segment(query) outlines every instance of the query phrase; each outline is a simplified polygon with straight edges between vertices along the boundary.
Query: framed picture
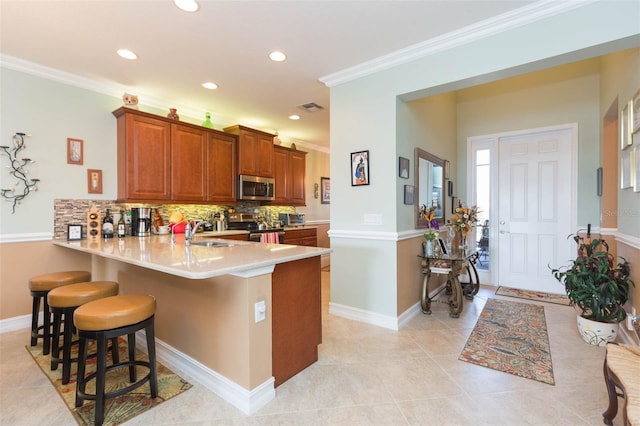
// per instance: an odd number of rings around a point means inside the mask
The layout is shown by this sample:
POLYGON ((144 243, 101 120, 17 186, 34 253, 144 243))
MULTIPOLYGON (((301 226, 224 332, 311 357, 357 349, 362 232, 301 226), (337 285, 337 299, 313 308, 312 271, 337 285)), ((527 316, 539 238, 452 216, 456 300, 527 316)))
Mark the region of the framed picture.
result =
POLYGON ((632 101, 629 101, 624 107, 620 115, 620 137, 621 149, 623 150, 632 145, 632 141, 631 134, 632 136, 631 127, 631 110, 633 106, 632 101))
POLYGON ((82 165, 83 163, 83 140, 71 138, 67 138, 67 164, 82 165))
POLYGON ((70 224, 67 226, 68 234, 67 232, 68 238, 68 240, 81 240, 82 238, 82 225, 70 224))
POLYGON ((88 193, 93 194, 102 194, 102 170, 96 169, 87 169, 88 189, 88 193))
POLYGON ((635 133, 640 131, 640 90, 638 90, 634 96, 631 105, 632 109, 631 114, 632 120, 631 133, 635 133))
POLYGON ((369 185, 370 181, 369 156, 369 151, 368 150, 364 151, 355 152, 351 153, 351 186, 360 186, 369 185))
POLYGON ((621 152, 621 161, 620 165, 621 177, 621 181, 620 188, 624 189, 628 188, 632 186, 631 175, 631 150, 621 152))
POLYGON ((404 185, 404 204, 406 205, 410 205, 414 204, 414 199, 415 187, 412 185, 404 185))
POLYGON ((321 177, 321 204, 330 204, 330 178, 328 177, 321 177))
POLYGON ((640 192, 640 145, 636 145, 632 154, 632 176, 634 192, 640 192))
POLYGON ((408 179, 409 177, 409 171, 410 163, 409 159, 403 157, 399 157, 399 177, 401 178, 408 179))

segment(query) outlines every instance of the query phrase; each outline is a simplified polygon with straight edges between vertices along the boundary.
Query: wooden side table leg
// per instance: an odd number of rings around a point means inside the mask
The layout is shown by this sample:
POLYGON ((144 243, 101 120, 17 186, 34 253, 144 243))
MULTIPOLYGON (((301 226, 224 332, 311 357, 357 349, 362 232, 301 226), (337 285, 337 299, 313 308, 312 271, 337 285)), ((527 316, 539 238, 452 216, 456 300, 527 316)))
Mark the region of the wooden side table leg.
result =
POLYGON ((430 277, 431 273, 429 268, 427 267, 424 273, 423 284, 422 288, 421 307, 423 314, 432 314, 431 307, 431 301, 429 297, 429 289, 428 284, 430 277))
POLYGON ((450 313, 450 317, 454 318, 458 318, 461 311, 463 307, 462 290, 460 282, 457 276, 457 273, 452 270, 449 274, 449 279, 451 283, 451 289, 452 293, 449 299, 450 313))
POLYGON ((605 357, 603 368, 604 377, 609 399, 609 404, 607 410, 603 414, 603 422, 607 425, 611 426, 613 420, 616 416, 618 411, 618 397, 615 386, 612 380, 608 367, 607 362, 605 357))

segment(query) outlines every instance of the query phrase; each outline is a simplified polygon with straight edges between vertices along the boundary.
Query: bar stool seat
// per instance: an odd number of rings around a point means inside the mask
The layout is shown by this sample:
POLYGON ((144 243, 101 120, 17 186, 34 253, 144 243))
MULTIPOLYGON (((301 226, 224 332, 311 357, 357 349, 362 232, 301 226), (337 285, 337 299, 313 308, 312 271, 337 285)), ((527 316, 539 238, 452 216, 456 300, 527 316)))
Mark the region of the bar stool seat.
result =
MULTIPOLYGON (((73 328, 73 313, 80 306, 91 301, 106 297, 118 295, 119 286, 117 282, 109 281, 93 281, 66 285, 52 289, 48 294, 47 299, 50 311, 53 316, 53 327, 51 357, 51 370, 56 370, 61 361, 63 366, 62 379, 62 384, 67 384, 70 379, 70 373, 71 363, 76 360, 71 358, 73 328), (64 321, 64 328, 62 349, 59 342, 61 325, 64 321), (60 350, 62 350, 62 357, 60 357, 60 350)), ((112 343, 112 355, 114 362, 118 362, 117 338, 113 338, 112 343)))
POLYGON ((157 369, 154 332, 154 318, 156 307, 156 300, 150 295, 128 294, 103 298, 86 303, 76 309, 74 313, 74 324, 78 331, 79 343, 78 366, 75 406, 80 408, 86 400, 95 400, 95 425, 103 424, 106 400, 129 392, 149 382, 152 399, 157 397, 157 369), (128 361, 115 363, 107 368, 106 364, 107 340, 122 335, 128 335, 128 361), (128 366, 130 386, 107 393, 105 389, 106 375, 109 371, 128 366), (145 329, 149 362, 135 360, 135 331, 145 329), (87 345, 89 340, 95 340, 97 344, 97 355, 96 372, 85 376, 87 356, 87 345), (136 382, 136 366, 149 368, 149 373, 136 382), (95 379, 96 394, 86 394, 87 381, 95 379))
POLYGON ((43 355, 48 355, 50 351, 51 337, 51 320, 47 298, 48 292, 53 289, 62 286, 82 282, 91 281, 91 272, 78 270, 76 271, 63 271, 48 273, 31 277, 29 281, 29 285, 30 293, 33 299, 32 307, 31 346, 36 346, 38 338, 43 338, 43 355), (43 325, 39 325, 38 319, 41 299, 43 302, 43 313, 44 318, 43 325))

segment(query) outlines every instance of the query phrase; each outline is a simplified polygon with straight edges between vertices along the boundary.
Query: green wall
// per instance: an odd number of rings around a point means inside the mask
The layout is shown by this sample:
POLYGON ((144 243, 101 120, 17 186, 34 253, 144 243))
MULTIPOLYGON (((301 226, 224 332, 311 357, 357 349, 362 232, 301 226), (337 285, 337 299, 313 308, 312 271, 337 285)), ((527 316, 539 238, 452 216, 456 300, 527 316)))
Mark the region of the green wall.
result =
MULTIPOLYGON (((636 2, 600 2, 586 4, 554 16, 441 50, 435 50, 421 58, 348 81, 344 80, 331 88, 331 108, 332 242, 332 304, 352 307, 356 310, 397 318, 396 297, 377 298, 369 292, 394 293, 398 287, 397 276, 397 244, 389 244, 390 240, 409 238, 411 226, 407 221, 412 220, 404 205, 399 204, 402 182, 397 176, 397 156, 412 149, 398 137, 406 135, 397 126, 409 119, 398 116, 408 112, 398 103, 450 92, 581 60, 640 45, 638 20, 640 4, 636 2), (371 184, 366 187, 350 187, 349 152, 368 149, 371 155, 371 184), (380 222, 374 225, 365 224, 363 218, 370 214, 378 215, 380 222), (350 271, 359 271, 370 279, 353 281, 350 271), (365 240, 367 256, 357 253, 365 240)), ((585 149, 596 149, 599 132, 597 77, 587 74, 578 86, 592 81, 596 86, 583 96, 590 104, 573 111, 558 122, 580 121, 588 138, 583 141, 585 149)), ((594 174, 598 154, 582 154, 585 161, 580 167, 583 173, 594 174)), ((594 200, 591 185, 580 185, 579 206, 586 206, 594 200)), ((459 162, 457 181, 461 183, 467 179, 459 162)), ((581 220, 591 220, 594 209, 580 216, 581 220)), ((460 142, 458 138, 457 157, 461 160, 460 142)), ((509 104, 517 97, 512 94, 509 104)), ((500 123, 493 117, 494 126, 500 123)))

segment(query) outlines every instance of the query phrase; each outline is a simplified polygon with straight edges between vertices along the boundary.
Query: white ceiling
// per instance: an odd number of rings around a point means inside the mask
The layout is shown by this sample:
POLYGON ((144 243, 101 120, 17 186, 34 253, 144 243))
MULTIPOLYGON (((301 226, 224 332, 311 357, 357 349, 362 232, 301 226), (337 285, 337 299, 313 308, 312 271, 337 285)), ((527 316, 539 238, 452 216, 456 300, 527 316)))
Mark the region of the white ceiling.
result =
POLYGON ((377 59, 377 63, 397 51, 466 28, 494 22, 496 16, 505 17, 534 5, 533 0, 325 1, 200 1, 200 11, 189 14, 176 8, 171 0, 87 0, 71 1, 0 0, 0 51, 3 65, 23 70, 37 69, 40 74, 50 74, 73 83, 92 85, 112 94, 132 93, 139 95, 141 104, 162 108, 177 107, 179 113, 198 117, 210 110, 214 122, 226 125, 238 123, 269 131, 278 130, 285 141, 296 141, 329 148, 329 89, 323 82, 358 65, 360 72, 377 59), (127 61, 115 55, 118 48, 129 48, 138 54, 138 61, 127 61), (314 102, 326 107, 322 111, 311 113, 295 108, 305 102, 314 102), (287 61, 280 63, 269 61, 268 53, 279 49, 288 55, 287 61), (210 91, 200 87, 205 80, 219 84, 218 90, 210 91), (293 122, 286 117, 298 113, 302 119, 293 122))

